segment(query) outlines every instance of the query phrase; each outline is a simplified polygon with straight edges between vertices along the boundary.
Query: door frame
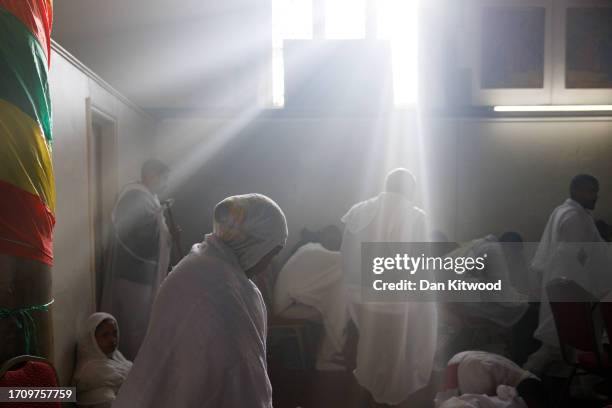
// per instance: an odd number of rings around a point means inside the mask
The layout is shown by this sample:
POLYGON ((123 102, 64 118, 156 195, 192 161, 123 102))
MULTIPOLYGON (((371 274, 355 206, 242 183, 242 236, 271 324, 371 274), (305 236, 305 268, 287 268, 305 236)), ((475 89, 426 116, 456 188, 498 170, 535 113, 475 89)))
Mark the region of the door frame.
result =
MULTIPOLYGON (((90 277, 92 300, 92 309, 97 311, 100 303, 97 281, 98 256, 103 255, 97 253, 96 212, 99 211, 98 206, 96 171, 93 167, 99 158, 95 154, 105 154, 102 168, 109 168, 109 174, 105 174, 103 191, 107 190, 112 193, 113 203, 118 193, 119 182, 118 177, 118 122, 116 117, 97 105, 88 97, 86 101, 87 151, 88 189, 88 213, 90 244, 90 277), (111 145, 109 150, 101 153, 97 152, 96 136, 93 127, 94 123, 102 127, 102 136, 111 145)), ((104 246, 105 242, 100 243, 104 246)))

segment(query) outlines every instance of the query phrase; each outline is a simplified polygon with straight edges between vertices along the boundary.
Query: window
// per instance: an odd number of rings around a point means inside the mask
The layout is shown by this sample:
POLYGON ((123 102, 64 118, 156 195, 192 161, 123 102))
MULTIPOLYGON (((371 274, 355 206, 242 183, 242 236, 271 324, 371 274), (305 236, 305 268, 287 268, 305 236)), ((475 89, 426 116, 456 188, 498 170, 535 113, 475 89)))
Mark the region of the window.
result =
MULTIPOLYGON (((384 39, 390 42, 392 53, 395 104, 399 106, 416 103, 418 80, 417 76, 418 20, 417 0, 371 0, 368 6, 368 0, 314 0, 324 5, 324 38, 333 39, 350 39, 373 38, 384 39), (377 20, 368 26, 371 32, 367 32, 368 18, 377 20)), ((277 0, 272 0, 272 105, 278 107, 284 106, 283 39, 312 39, 314 29, 313 0, 277 0)))
POLYGON ((360 39, 366 37, 366 0, 326 0, 325 5, 325 38, 332 39, 360 39))
POLYGON ((416 103, 418 79, 417 75, 418 23, 418 9, 416 0, 377 0, 377 38, 389 40, 392 52, 394 95, 396 105, 407 105, 416 103))
POLYGON ((272 15, 272 47, 273 51, 272 56, 272 102, 273 106, 280 107, 284 106, 284 83, 283 50, 283 41, 286 39, 313 39, 313 16, 312 0, 273 0, 272 15))

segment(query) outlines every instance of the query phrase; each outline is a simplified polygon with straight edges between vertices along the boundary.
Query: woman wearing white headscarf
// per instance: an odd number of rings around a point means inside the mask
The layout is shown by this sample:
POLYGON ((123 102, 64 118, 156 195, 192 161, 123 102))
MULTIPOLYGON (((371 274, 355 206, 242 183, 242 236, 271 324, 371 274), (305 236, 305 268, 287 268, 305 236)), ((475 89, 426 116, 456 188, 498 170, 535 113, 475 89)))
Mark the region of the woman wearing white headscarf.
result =
POLYGON ((132 365, 117 349, 118 339, 118 333, 117 322, 112 315, 105 313, 95 313, 87 319, 84 331, 78 343, 78 356, 77 365, 73 379, 73 383, 77 390, 77 401, 79 406, 84 407, 106 408, 110 406, 122 384, 125 380, 132 365))
POLYGON ((266 312, 262 296, 250 278, 263 271, 285 244, 288 234, 285 216, 277 204, 263 195, 250 194, 226 198, 215 207, 213 233, 206 236, 204 242, 194 246, 191 252, 177 265, 164 282, 154 304, 149 328, 132 370, 113 407, 118 408, 154 408, 158 407, 205 408, 246 407, 267 408, 272 406, 272 392, 266 365, 266 312))
POLYGON ((464 351, 453 356, 447 364, 444 390, 438 393, 435 400, 436 407, 445 408, 526 408, 530 402, 535 406, 546 406, 546 397, 540 381, 537 377, 503 356, 483 351, 464 351))

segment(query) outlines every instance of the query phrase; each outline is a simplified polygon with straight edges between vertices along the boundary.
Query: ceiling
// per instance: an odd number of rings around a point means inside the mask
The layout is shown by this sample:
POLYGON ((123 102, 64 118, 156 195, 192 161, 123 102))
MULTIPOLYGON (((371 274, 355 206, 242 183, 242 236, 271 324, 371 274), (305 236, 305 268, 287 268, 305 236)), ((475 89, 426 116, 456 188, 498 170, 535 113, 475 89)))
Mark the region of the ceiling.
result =
POLYGON ((252 104, 258 97, 268 69, 270 34, 270 0, 55 0, 53 38, 87 66, 142 108, 151 110, 164 109, 234 108, 252 104))

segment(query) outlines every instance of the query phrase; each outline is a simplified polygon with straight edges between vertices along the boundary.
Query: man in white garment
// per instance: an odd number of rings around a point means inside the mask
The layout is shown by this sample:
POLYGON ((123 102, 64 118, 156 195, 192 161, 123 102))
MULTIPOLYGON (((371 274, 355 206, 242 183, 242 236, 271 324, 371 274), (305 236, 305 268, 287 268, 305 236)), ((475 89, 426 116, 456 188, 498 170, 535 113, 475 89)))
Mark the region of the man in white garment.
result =
POLYGON ((531 271, 541 278, 541 299, 539 321, 534 337, 542 342, 541 348, 530 356, 524 367, 540 377, 553 362, 562 361, 555 324, 546 293, 546 285, 554 279, 562 277, 575 281, 595 296, 599 296, 599 291, 610 287, 608 283, 600 280, 605 274, 596 272, 603 266, 606 254, 602 246, 602 240, 596 228, 591 212, 595 207, 598 198, 599 184, 596 178, 590 175, 577 175, 572 180, 570 186, 570 197, 552 212, 544 231, 531 265, 531 271))
POLYGON ((344 291, 340 250, 342 234, 338 227, 330 225, 314 233, 303 233, 303 240, 310 238, 311 242, 301 245, 282 268, 276 280, 273 295, 273 308, 275 315, 286 318, 301 319, 309 319, 323 323, 324 333, 318 355, 316 367, 320 370, 331 370, 344 369, 342 362, 342 353, 345 342, 345 331, 348 320, 344 291))
POLYGON ((276 203, 267 197, 256 193, 230 197, 220 202, 214 209, 213 233, 206 235, 204 242, 193 247, 191 252, 179 262, 164 282, 154 303, 149 330, 131 371, 112 408, 244 408, 272 408, 272 391, 267 372, 266 347, 267 315, 262 295, 250 279, 265 270, 273 258, 285 245, 288 233, 285 216, 276 203))
POLYGON ((411 395, 427 386, 432 372, 437 338, 437 313, 436 304, 432 302, 364 302, 361 296, 361 244, 367 242, 426 242, 425 213, 414 204, 416 180, 408 170, 401 168, 392 171, 387 175, 383 192, 371 199, 359 203, 352 207, 341 220, 346 224, 341 251, 350 316, 357 328, 358 336, 356 367, 354 374, 358 382, 369 392, 376 403, 381 404, 397 405, 408 399, 411 395))
POLYGON ((125 186, 116 203, 111 216, 110 240, 104 267, 104 284, 100 309, 115 316, 122 334, 119 347, 128 359, 132 360, 136 355, 144 337, 147 329, 151 307, 158 289, 168 270, 171 244, 170 234, 165 221, 162 207, 157 196, 165 190, 169 172, 168 167, 159 160, 151 159, 143 164, 141 170, 141 181, 125 186))

